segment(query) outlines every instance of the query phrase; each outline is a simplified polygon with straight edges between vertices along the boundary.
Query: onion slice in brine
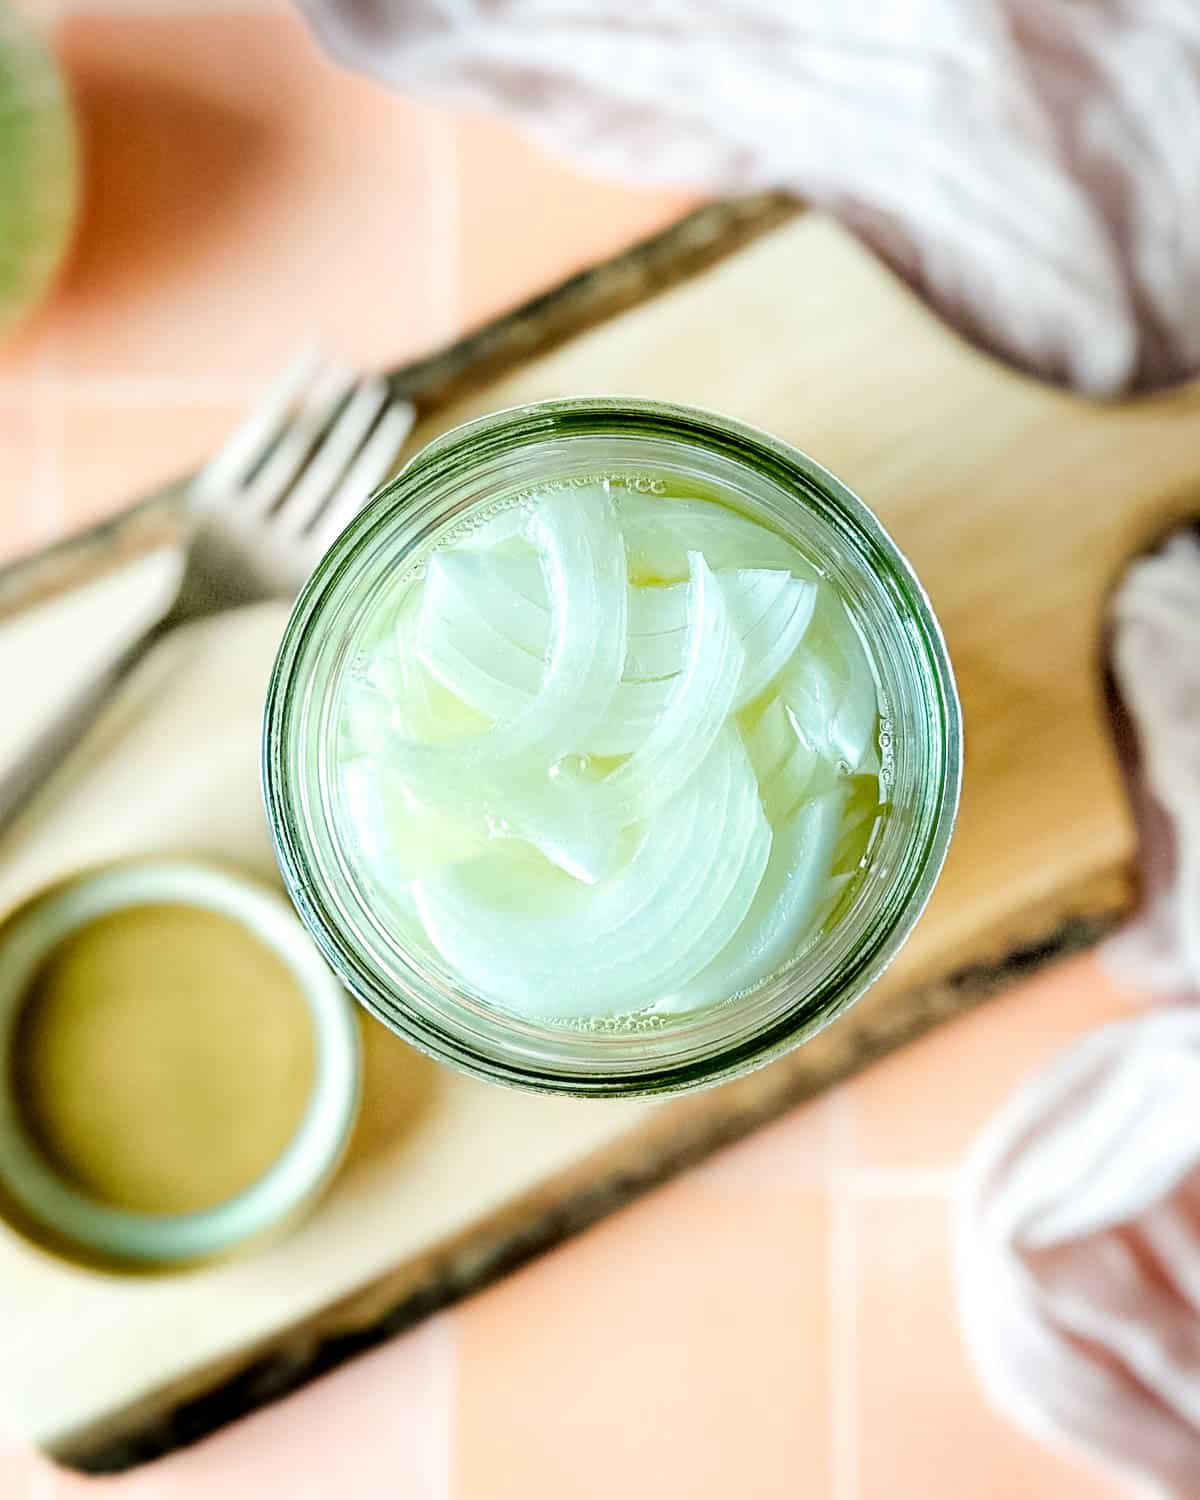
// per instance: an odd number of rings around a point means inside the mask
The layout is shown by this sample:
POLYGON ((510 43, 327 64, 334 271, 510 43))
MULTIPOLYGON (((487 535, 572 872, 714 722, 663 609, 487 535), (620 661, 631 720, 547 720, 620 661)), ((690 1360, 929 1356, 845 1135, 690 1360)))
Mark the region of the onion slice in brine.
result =
POLYGON ((794 653, 779 683, 779 693, 801 723, 809 727, 819 751, 852 772, 869 765, 874 754, 879 715, 877 682, 860 639, 841 602, 828 590, 822 590, 822 600, 804 641, 794 653))
POLYGON ((698 771, 646 827, 637 851, 620 870, 591 890, 571 885, 559 871, 527 871, 518 885, 518 863, 500 853, 430 874, 413 883, 413 897, 426 932, 446 960, 475 988, 522 1013, 552 1020, 622 1016, 683 985, 719 953, 746 919, 769 857, 772 837, 759 805, 754 775, 738 735, 726 727, 698 771))
MULTIPOLYGON (((744 665, 744 655, 735 634, 723 589, 700 553, 692 553, 689 589, 688 624, 682 669, 674 679, 660 718, 628 760, 599 782, 583 783, 565 775, 553 783, 555 794, 575 802, 585 800, 598 815, 618 829, 651 815, 683 787, 706 758, 731 711, 744 665)), ((563 808, 567 817, 572 813, 569 801, 563 808)))
MULTIPOLYGON (((453 806, 473 811, 483 823, 533 844, 555 865, 590 885, 605 877, 616 861, 620 832, 630 824, 648 818, 673 798, 703 763, 731 712, 744 663, 722 587, 698 553, 693 555, 683 669, 673 678, 660 715, 632 756, 605 777, 597 778, 562 761, 541 780, 514 767, 494 766, 483 778, 463 774, 450 754, 423 775, 438 777, 443 796, 430 799, 443 801, 453 780, 453 806)), ((429 794, 429 780, 410 779, 411 793, 423 799, 429 794)))
POLYGON ((701 550, 714 570, 741 569, 779 569, 811 580, 814 571, 792 545, 770 529, 714 501, 668 497, 650 497, 620 491, 615 498, 619 521, 625 535, 631 578, 638 582, 668 583, 687 576, 689 551, 701 550))
MULTIPOLYGON (((545 586, 534 556, 460 551, 434 555, 428 567, 416 646, 421 662, 438 682, 469 706, 500 721, 518 714, 539 689, 550 635, 550 611, 544 606, 545 586)), ((676 584, 668 587, 629 587, 627 648, 621 677, 602 722, 581 733, 574 749, 583 754, 624 755, 638 748, 662 716, 686 655, 690 585, 676 584)), ((780 570, 740 569, 717 574, 745 660, 736 697, 738 707, 760 695, 791 658, 811 619, 817 587, 780 570)))
POLYGON ((494 770, 519 757, 547 754, 552 759, 571 750, 603 717, 619 680, 626 645, 626 592, 623 544, 606 490, 599 486, 550 496, 531 519, 531 538, 537 548, 550 602, 551 622, 549 646, 537 691, 482 733, 466 741, 439 747, 434 755, 426 745, 403 743, 395 748, 400 770, 437 782, 437 762, 446 762, 463 772, 494 770))
POLYGON ((830 899, 840 893, 842 884, 831 873, 845 791, 836 789, 801 805, 774 833, 771 854, 745 922, 709 965, 688 983, 660 1001, 655 1010, 677 1012, 695 1009, 728 998, 771 975, 799 950, 828 910, 830 899))

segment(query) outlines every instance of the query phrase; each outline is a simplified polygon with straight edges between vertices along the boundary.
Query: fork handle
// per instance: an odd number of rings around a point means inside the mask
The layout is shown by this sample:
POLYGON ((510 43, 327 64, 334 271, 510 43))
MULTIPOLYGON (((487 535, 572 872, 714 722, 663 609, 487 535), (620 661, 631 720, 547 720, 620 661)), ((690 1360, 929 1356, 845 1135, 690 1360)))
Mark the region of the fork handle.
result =
POLYGON ((0 837, 15 822, 33 796, 50 778, 92 725, 119 686, 129 677, 170 626, 169 618, 165 616, 155 621, 136 638, 110 663, 101 668, 58 712, 14 761, 0 770, 0 837))

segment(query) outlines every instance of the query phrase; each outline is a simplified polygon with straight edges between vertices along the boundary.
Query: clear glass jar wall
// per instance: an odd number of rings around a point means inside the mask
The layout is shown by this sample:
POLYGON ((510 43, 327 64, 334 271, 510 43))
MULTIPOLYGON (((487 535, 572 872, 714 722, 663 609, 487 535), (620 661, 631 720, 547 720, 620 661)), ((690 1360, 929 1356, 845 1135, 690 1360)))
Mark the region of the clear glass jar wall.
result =
POLYGON ((272 678, 264 734, 264 780, 271 831, 289 894, 334 968, 369 1011, 423 1051, 481 1077, 536 1090, 598 1095, 647 1094, 700 1086, 744 1072, 813 1034, 864 992, 894 955, 924 907, 943 863, 956 811, 961 771, 961 721, 951 670, 934 612, 908 564, 868 509, 828 472, 794 448, 717 415, 643 401, 600 399, 548 402, 481 419, 435 440, 367 506, 331 548, 295 606, 272 678), (466 542, 499 517, 522 514, 542 496, 586 491, 597 484, 651 507, 659 496, 717 503, 785 538, 822 586, 837 591, 875 674, 879 714, 873 755, 886 805, 833 917, 788 960, 760 981, 693 1011, 661 1013, 652 1004, 633 1015, 584 1024, 520 1013, 490 993, 485 977, 471 981, 424 937, 403 895, 364 856, 340 775, 349 692, 372 645, 439 550, 466 542))

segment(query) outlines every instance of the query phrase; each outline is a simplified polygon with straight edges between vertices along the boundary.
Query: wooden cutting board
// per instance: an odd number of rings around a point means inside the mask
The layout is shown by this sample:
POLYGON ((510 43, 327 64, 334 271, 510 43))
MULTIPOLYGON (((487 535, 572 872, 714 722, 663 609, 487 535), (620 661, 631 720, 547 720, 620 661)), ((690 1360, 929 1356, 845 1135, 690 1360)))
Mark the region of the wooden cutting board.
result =
MULTIPOLYGON (((780 223, 716 263, 711 214, 395 378, 396 389, 423 403, 417 442, 474 414, 545 396, 622 392, 711 406, 775 431, 832 468, 875 508, 916 565, 943 621, 960 682, 966 725, 966 777, 959 830, 934 901, 903 954, 877 988, 836 1025, 787 1059, 735 1084, 647 1111, 623 1135, 500 1205, 488 1204, 453 1238, 435 1238, 365 1285, 340 1276, 335 1249, 316 1261, 320 1297, 310 1312, 204 1363, 56 1441, 60 1453, 93 1466, 132 1462, 205 1430, 480 1283, 690 1160, 988 995, 1009 978, 1104 931, 1131 903, 1135 838, 1110 740, 1102 668, 1105 597, 1127 560, 1168 524, 1194 510, 1200 467, 1200 387, 1116 405, 1091 404, 1014 374, 964 344, 842 230, 817 216, 787 217, 768 205, 754 223, 780 223)), ((51 589, 155 535, 164 505, 0 578, 0 609, 51 589)), ((724 238, 742 238, 753 215, 724 208, 724 238)))
MULTIPOLYGON (((1119 406, 1088 402, 1017 375, 964 344, 847 235, 828 220, 809 214, 773 232, 705 274, 440 408, 417 430, 417 443, 482 412, 556 395, 627 393, 725 410, 794 442, 847 481, 880 516, 915 564, 944 625, 964 704, 967 773, 955 844, 928 915, 859 1022, 903 988, 1050 937, 1066 915, 1097 916, 1120 904, 1130 869, 1133 835, 1106 721, 1100 651, 1105 596, 1126 561, 1172 518, 1195 507, 1200 469, 1200 385, 1119 406)), ((847 1027, 802 1054, 810 1067, 825 1050, 843 1051, 847 1027)))

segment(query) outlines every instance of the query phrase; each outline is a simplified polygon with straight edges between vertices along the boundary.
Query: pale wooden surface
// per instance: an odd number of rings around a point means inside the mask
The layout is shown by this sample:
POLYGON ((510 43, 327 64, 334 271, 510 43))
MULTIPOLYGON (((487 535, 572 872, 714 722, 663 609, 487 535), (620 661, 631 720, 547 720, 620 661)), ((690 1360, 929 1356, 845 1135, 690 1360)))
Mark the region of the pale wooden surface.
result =
MULTIPOLYGON (((156 1391, 186 1387, 189 1376, 271 1339, 352 1290, 454 1238, 479 1219, 616 1137, 650 1110, 632 1102, 611 1110, 502 1091, 433 1065, 381 1027, 368 1021, 363 1115, 347 1161, 325 1201, 287 1239, 253 1256, 171 1277, 120 1278, 57 1263, 0 1226, 0 1413, 20 1437, 55 1448, 156 1391)), ((184 851, 233 860, 263 877, 276 878, 258 786, 258 743, 266 682, 287 611, 272 604, 180 633, 156 652, 37 810, 0 848, 0 907, 6 910, 47 882, 82 866, 133 853, 184 851)), ((0 758, 88 665, 97 645, 145 610, 173 561, 163 555, 134 565, 7 624, 0 632, 0 677, 23 714, 0 725, 0 758)))
MULTIPOLYGON (((86 1451, 85 1430, 140 1431, 170 1404, 236 1370, 250 1346, 300 1365, 323 1336, 359 1327, 407 1300, 419 1309, 477 1283, 489 1267, 619 1201, 630 1190, 973 1002, 994 983, 1014 947, 1049 952, 1078 917, 1085 935, 1128 903, 1133 837, 1104 722, 1098 654, 1105 593, 1126 559, 1170 519, 1192 510, 1200 467, 1197 388, 1118 407, 1093 406, 1012 375, 962 345, 840 229, 805 216, 713 268, 438 413, 420 437, 481 411, 543 396, 616 391, 717 407, 788 437, 840 474, 881 514, 931 590, 959 673, 966 719, 967 770, 960 830, 932 907, 893 970, 853 1012, 793 1056, 743 1081, 645 1113, 561 1102, 561 1124, 588 1119, 551 1162, 537 1156, 545 1117, 497 1090, 473 1096, 473 1135, 451 1133, 440 1157, 403 1132, 381 1142, 377 1166, 340 1186, 309 1229, 261 1259, 183 1282, 103 1291, 107 1328, 140 1317, 159 1359, 118 1391, 117 1362, 97 1348, 55 1391, 48 1357, 23 1398, 27 1430, 79 1454, 86 1451), (374 1220, 387 1225, 368 1257, 357 1246, 374 1220), (499 1129, 504 1145, 481 1171, 479 1153, 499 1129), (520 1170, 498 1181, 488 1174, 515 1160, 520 1170), (271 1282, 270 1316, 263 1315, 262 1288, 271 1282)), ((99 1291, 76 1273, 53 1272, 64 1330, 99 1291)), ((0 1284, 14 1285, 10 1265, 0 1263, 0 1284)), ((203 830, 197 798, 188 829, 203 830)))
POLYGON ((1134 840, 1105 722, 1099 654, 1104 597, 1124 562, 1171 517, 1190 511, 1200 497, 1200 385, 1120 407, 1091 404, 1020 377, 977 353, 946 329, 841 229, 818 217, 805 215, 700 276, 439 412, 416 433, 417 442, 482 412, 556 395, 626 393, 709 406, 761 426, 799 445, 851 485, 882 518, 914 563, 944 624, 965 707, 966 773, 958 833, 929 912, 893 970, 893 983, 934 974, 986 951, 1031 909, 1128 869, 1134 840))

